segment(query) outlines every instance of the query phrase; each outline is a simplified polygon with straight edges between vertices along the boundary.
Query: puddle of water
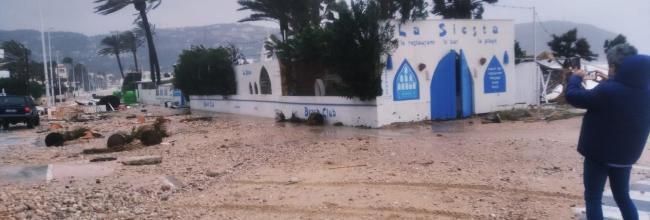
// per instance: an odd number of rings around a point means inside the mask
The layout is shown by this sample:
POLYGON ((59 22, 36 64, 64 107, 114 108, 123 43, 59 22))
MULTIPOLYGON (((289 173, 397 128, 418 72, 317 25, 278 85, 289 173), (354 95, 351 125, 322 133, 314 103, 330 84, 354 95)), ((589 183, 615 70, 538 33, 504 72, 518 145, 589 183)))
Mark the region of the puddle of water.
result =
POLYGON ((18 166, 8 167, 0 167, 0 182, 45 182, 48 169, 47 165, 42 166, 26 166, 22 167, 18 166))
POLYGON ((114 163, 106 163, 101 165, 89 164, 53 164, 51 172, 51 178, 59 180, 71 178, 79 179, 96 177, 107 176, 113 173, 114 169, 110 164, 116 164, 114 163))
MULTIPOLYGON (((476 125, 474 125, 470 124, 470 121, 466 120, 458 120, 454 121, 450 121, 432 122, 431 127, 431 131, 435 133, 450 133, 465 132, 474 129, 476 125)), ((476 124, 476 122, 473 123, 476 124)))
POLYGON ((22 166, 0 167, 0 182, 15 183, 31 183, 46 182, 53 179, 60 180, 70 179, 68 178, 80 179, 106 176, 111 175, 118 164, 114 163, 89 164, 82 162, 75 163, 57 164, 33 166, 22 166))

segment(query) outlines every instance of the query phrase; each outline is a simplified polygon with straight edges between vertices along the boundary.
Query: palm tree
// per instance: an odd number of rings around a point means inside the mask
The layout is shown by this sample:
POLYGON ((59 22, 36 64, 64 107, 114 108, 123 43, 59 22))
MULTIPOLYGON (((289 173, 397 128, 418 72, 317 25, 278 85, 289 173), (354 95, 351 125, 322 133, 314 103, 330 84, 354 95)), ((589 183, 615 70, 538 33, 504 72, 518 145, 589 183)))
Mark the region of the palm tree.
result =
POLYGON ((238 0, 238 2, 242 7, 237 10, 241 11, 246 10, 250 10, 254 12, 247 18, 242 19, 238 22, 261 21, 277 21, 280 26, 280 30, 282 37, 283 41, 285 41, 289 30, 289 25, 290 19, 289 15, 290 1, 288 0, 238 0))
MULTIPOLYGON (((132 4, 139 13, 139 18, 142 22, 144 27, 149 53, 150 63, 153 68, 150 72, 155 73, 157 83, 161 82, 160 81, 160 67, 157 54, 153 40, 153 36, 147 14, 148 11, 157 8, 162 2, 162 0, 95 0, 95 3, 99 4, 95 9, 96 13, 107 15, 119 11, 124 8, 132 4)), ((151 81, 154 81, 153 77, 151 81)))
POLYGON ((497 0, 433 0, 434 6, 432 12, 435 15, 439 15, 446 19, 482 19, 482 15, 485 10, 484 5, 485 3, 489 4, 493 4, 499 1, 497 0))
POLYGON ((138 66, 137 52, 138 48, 145 42, 140 38, 138 38, 136 34, 132 31, 124 31, 120 36, 123 45, 122 46, 123 49, 132 53, 134 61, 135 66, 135 70, 136 72, 140 72, 139 65, 138 66))
POLYGON ((115 34, 106 37, 102 39, 101 44, 104 47, 98 51, 98 54, 101 55, 106 56, 113 55, 116 57, 122 78, 126 77, 125 76, 123 71, 123 67, 121 62, 120 55, 124 49, 122 41, 120 35, 115 34))
MULTIPOLYGON (((132 30, 135 34, 138 39, 143 42, 146 40, 146 32, 144 23, 141 20, 136 22, 135 26, 132 30)), ((156 75, 154 71, 152 71, 156 68, 154 67, 153 62, 149 62, 150 66, 150 78, 151 78, 153 82, 155 78, 156 80, 156 75)), ((151 24, 149 24, 151 34, 156 36, 156 30, 155 25, 151 24)))

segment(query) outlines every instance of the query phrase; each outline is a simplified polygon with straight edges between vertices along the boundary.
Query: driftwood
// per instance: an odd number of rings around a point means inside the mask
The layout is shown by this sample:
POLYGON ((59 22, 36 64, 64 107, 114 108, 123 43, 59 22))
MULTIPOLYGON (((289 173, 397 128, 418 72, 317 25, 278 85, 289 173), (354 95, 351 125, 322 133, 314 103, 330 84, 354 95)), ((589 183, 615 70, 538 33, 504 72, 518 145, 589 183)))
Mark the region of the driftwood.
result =
POLYGON ((197 117, 195 118, 190 118, 182 119, 179 121, 183 123, 187 122, 204 121, 208 122, 213 120, 213 118, 211 117, 197 117))
POLYGON ((127 150, 127 145, 137 139, 145 146, 151 146, 161 144, 164 137, 168 137, 167 129, 166 124, 169 120, 159 116, 153 124, 144 125, 133 129, 130 134, 123 132, 119 132, 112 135, 108 138, 107 143, 107 149, 109 149, 113 152, 118 151, 122 151, 127 150))
POLYGON ((65 139, 63 134, 55 132, 48 134, 45 138, 45 143, 47 147, 54 147, 52 146, 60 147, 64 145, 65 139))
POLYGON ((103 137, 100 133, 96 133, 85 127, 80 127, 82 128, 77 128, 72 130, 61 133, 57 132, 53 132, 47 135, 45 139, 45 143, 47 147, 56 146, 63 146, 65 142, 82 138, 88 139, 95 138, 99 138, 103 137))
POLYGON ((127 134, 122 132, 120 132, 109 136, 109 137, 107 141, 107 148, 112 150, 119 151, 124 150, 125 145, 131 142, 132 138, 127 134))

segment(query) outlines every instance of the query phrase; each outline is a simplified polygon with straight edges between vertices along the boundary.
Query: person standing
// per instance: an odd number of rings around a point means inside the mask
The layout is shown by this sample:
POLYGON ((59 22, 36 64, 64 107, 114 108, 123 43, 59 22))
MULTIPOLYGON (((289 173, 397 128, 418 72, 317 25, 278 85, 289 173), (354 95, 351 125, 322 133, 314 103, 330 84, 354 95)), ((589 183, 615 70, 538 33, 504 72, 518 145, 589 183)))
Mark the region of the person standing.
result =
POLYGON ((639 216, 635 205, 629 195, 629 183, 632 166, 640 158, 650 132, 650 91, 648 87, 650 80, 650 57, 643 55, 630 55, 630 50, 614 48, 608 52, 608 61, 613 70, 610 79, 604 81, 592 90, 587 90, 581 85, 586 73, 582 70, 574 70, 573 75, 569 80, 566 97, 568 103, 578 108, 587 109, 582 125, 578 146, 578 152, 584 156, 584 197, 586 205, 587 220, 603 220, 602 201, 603 191, 608 177, 613 196, 625 220, 636 220, 639 216))

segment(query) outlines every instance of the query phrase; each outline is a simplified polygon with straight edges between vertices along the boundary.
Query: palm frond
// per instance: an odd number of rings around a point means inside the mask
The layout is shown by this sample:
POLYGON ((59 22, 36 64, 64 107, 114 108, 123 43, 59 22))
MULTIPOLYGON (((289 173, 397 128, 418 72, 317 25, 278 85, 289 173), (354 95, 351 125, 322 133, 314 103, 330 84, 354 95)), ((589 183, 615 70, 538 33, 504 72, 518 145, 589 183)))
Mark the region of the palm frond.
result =
POLYGON ((133 0, 95 0, 94 3, 99 4, 99 5, 95 7, 95 13, 106 15, 114 13, 128 6, 133 3, 133 0))

